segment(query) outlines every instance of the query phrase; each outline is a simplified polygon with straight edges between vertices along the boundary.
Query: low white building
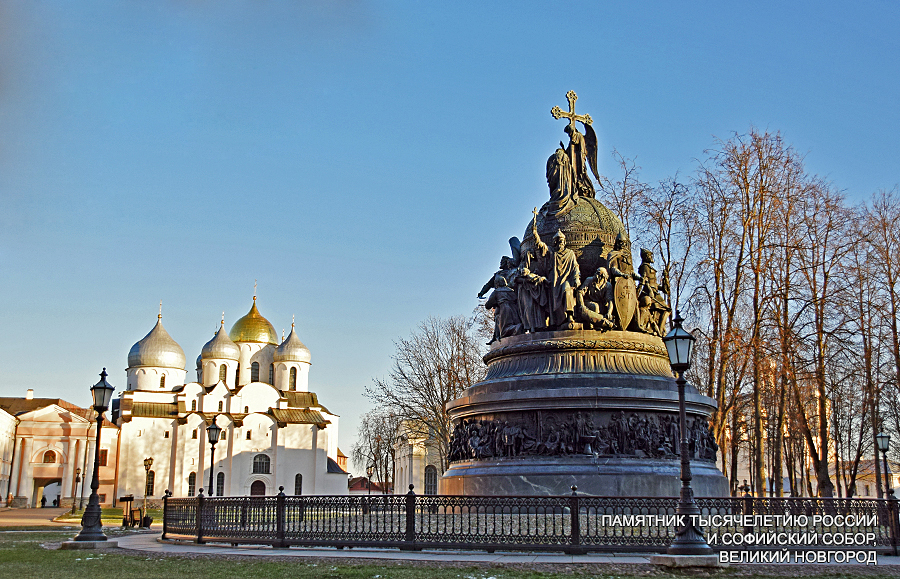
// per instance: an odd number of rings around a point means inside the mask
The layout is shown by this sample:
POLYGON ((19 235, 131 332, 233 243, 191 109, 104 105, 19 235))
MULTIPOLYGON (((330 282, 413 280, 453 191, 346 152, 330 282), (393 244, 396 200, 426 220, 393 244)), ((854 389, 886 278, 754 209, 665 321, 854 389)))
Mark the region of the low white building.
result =
POLYGON ((0 506, 7 506, 11 499, 10 486, 12 467, 12 461, 14 457, 14 449, 17 419, 11 414, 2 408, 0 408, 0 506))
POLYGON ((401 424, 400 431, 394 443, 395 460, 394 479, 394 492, 398 494, 407 494, 410 484, 414 485, 415 494, 434 495, 438 493, 438 481, 443 472, 439 453, 432 443, 425 437, 418 436, 408 428, 401 424))
POLYGON ((328 411, 307 388, 311 354, 292 328, 289 336, 279 343, 273 326, 258 312, 255 296, 250 313, 238 320, 227 334, 223 324, 197 357, 197 381, 185 383, 185 353, 163 328, 161 321, 129 352, 126 389, 114 403, 114 415, 121 430, 118 494, 159 499, 167 489, 176 497, 194 496, 202 486, 208 497, 211 447, 205 430, 214 420, 223 430, 215 449, 213 495, 274 495, 282 485, 286 494, 347 494, 347 474, 337 465, 338 416, 328 411), (154 458, 149 474, 144 468, 144 458, 154 458))

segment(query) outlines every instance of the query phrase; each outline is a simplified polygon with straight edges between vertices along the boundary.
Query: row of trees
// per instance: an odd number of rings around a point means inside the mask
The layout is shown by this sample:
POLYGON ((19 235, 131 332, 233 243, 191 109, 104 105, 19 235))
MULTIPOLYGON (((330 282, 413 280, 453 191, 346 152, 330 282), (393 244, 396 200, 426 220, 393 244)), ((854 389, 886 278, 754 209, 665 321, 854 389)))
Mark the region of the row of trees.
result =
MULTIPOLYGON (((671 282, 670 305, 683 313, 698 339, 690 381, 719 404, 710 424, 720 444, 720 462, 734 492, 739 484, 737 472, 749 456, 752 492, 782 495, 781 479, 789 478, 791 495, 854 496, 860 469, 872 464, 875 434, 884 429, 900 440, 898 309, 900 305, 900 195, 895 191, 879 191, 866 203, 853 205, 829 183, 805 170, 803 159, 779 134, 755 130, 715 144, 690 177, 673 176, 654 185, 642 182, 636 162, 612 152, 620 170, 618 178, 603 178, 597 197, 619 215, 629 232, 634 246, 651 249, 671 282)), ((483 376, 483 334, 490 336, 490 321, 476 309, 476 316, 426 320, 409 338, 398 341, 390 377, 373 381, 366 394, 376 405, 363 419, 352 457, 358 467, 374 466, 379 480, 390 481, 394 470, 394 442, 399 435, 429 442, 446 470, 450 432, 446 404, 483 376)), ((873 464, 880 482, 880 464, 873 464)))
POLYGON ((634 162, 616 155, 622 178, 603 182, 598 195, 622 216, 634 243, 653 249, 672 286, 671 305, 681 309, 699 340, 690 380, 719 404, 711 424, 719 442, 723 468, 735 491, 740 457, 749 457, 753 491, 761 495, 767 487, 781 497, 783 476, 789 478, 791 495, 855 496, 857 477, 874 455, 874 434, 883 429, 900 434, 898 316, 900 305, 900 198, 896 191, 878 191, 867 203, 853 205, 827 181, 806 172, 802 157, 777 134, 755 130, 717 143, 689 179, 671 178, 652 186, 641 182, 634 162))

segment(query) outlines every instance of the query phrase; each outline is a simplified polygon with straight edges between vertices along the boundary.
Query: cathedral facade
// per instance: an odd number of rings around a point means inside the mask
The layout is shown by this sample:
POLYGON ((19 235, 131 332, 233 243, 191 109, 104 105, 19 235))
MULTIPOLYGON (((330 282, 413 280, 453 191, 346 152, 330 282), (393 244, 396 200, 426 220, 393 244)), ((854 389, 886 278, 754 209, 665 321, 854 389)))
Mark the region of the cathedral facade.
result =
POLYGON ((293 327, 286 339, 279 340, 271 323, 258 312, 255 296, 251 310, 226 333, 223 321, 216 335, 203 347, 196 361, 196 381, 186 382, 186 359, 182 348, 168 335, 159 318, 154 328, 130 349, 125 389, 113 403, 112 416, 120 431, 117 495, 157 499, 168 489, 177 497, 195 496, 202 487, 206 496, 275 495, 282 486, 286 494, 346 495, 348 475, 338 464, 338 416, 330 412, 307 387, 311 359, 310 352, 300 340, 293 327), (206 428, 215 422, 222 430, 214 451, 212 493, 209 484, 211 449, 206 428), (147 457, 153 459, 149 471, 144 467, 147 457))

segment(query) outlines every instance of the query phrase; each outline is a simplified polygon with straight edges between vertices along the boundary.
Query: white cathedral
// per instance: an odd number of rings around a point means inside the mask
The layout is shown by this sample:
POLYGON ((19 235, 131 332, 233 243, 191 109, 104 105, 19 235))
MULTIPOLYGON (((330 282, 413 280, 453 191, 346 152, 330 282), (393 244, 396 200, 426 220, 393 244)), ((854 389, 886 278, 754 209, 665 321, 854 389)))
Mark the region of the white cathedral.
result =
POLYGON ((299 339, 292 324, 290 335, 279 343, 274 326, 259 313, 255 298, 249 313, 238 320, 227 334, 223 323, 213 338, 204 346, 197 360, 197 382, 186 382, 185 353, 163 328, 160 316, 155 327, 129 350, 126 388, 113 403, 113 419, 120 429, 116 496, 158 497, 170 489, 175 497, 196 496, 201 487, 209 494, 210 443, 205 429, 214 421, 223 430, 214 451, 214 496, 276 494, 282 485, 287 495, 335 495, 348 493, 348 474, 338 465, 343 457, 338 448, 338 416, 328 411, 308 388, 311 353, 299 339), (145 458, 154 459, 149 471, 145 470, 145 458))

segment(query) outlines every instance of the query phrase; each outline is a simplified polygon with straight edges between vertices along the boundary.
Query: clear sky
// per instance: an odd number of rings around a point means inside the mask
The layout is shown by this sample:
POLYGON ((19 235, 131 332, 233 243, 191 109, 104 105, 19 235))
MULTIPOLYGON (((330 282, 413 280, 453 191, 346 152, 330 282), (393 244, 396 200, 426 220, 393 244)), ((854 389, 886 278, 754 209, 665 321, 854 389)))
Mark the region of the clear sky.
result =
POLYGON ((579 94, 577 111, 591 114, 600 141, 601 171, 613 171, 609 150, 635 157, 647 182, 692 173, 705 148, 753 125, 779 132, 806 156, 807 166, 857 201, 900 182, 900 6, 895 2, 547 2, 243 1, 1 0, 0 19, 0 397, 34 393, 87 406, 90 388, 105 365, 116 388, 124 387, 128 349, 152 328, 162 299, 164 326, 185 351, 192 379, 194 360, 225 312, 227 327, 249 310, 255 279, 259 279, 259 308, 280 333, 296 314, 298 334, 312 352, 310 387, 328 408, 342 416, 340 446, 349 454, 360 414, 369 408, 362 391, 373 377, 387 375, 394 339, 407 335, 424 317, 470 314, 510 235, 522 235, 532 208, 548 199, 544 163, 565 134, 549 112, 571 88, 579 94))

